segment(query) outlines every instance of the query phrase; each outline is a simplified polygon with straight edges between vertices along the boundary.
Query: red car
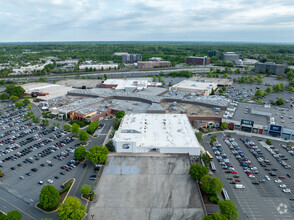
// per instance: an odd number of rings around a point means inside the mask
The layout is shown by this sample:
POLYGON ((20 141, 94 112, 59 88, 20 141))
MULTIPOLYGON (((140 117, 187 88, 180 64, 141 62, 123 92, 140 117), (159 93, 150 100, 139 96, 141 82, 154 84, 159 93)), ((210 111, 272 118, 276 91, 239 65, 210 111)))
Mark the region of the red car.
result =
POLYGON ((61 185, 61 188, 65 188, 65 185, 61 185))
POLYGON ((237 174, 237 171, 231 171, 232 174, 237 174))
POLYGON ((0 177, 4 177, 5 175, 2 173, 0 177))
POLYGON ((241 180, 239 179, 235 179, 235 182, 241 182, 241 180))
POLYGON ((285 179, 285 176, 279 176, 280 179, 285 179))

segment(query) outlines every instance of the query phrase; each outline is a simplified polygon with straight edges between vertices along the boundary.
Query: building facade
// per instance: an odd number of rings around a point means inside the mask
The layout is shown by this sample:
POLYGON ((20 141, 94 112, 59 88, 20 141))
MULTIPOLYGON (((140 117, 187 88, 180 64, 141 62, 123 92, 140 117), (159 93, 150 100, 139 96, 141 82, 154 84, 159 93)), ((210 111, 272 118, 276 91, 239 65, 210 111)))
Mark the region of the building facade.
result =
POLYGON ((169 61, 138 61, 138 68, 141 69, 149 69, 157 67, 169 67, 171 66, 171 62, 169 61))
POLYGON ((276 64, 272 62, 261 63, 259 62, 257 63, 255 63, 255 72, 261 72, 266 71, 267 73, 278 74, 283 73, 285 72, 286 64, 276 64))
POLYGON ((187 57, 186 60, 186 64, 200 65, 205 66, 210 64, 210 58, 204 57, 187 57))
POLYGON ((226 52, 222 53, 222 60, 227 62, 231 62, 235 63, 235 62, 239 61, 240 57, 240 54, 238 54, 234 52, 226 52))
POLYGON ((208 56, 210 57, 214 56, 219 57, 221 56, 221 52, 217 50, 211 50, 209 51, 208 52, 208 56))
POLYGON ((122 62, 125 63, 137 63, 138 61, 142 61, 142 55, 140 54, 123 54, 122 57, 122 62))

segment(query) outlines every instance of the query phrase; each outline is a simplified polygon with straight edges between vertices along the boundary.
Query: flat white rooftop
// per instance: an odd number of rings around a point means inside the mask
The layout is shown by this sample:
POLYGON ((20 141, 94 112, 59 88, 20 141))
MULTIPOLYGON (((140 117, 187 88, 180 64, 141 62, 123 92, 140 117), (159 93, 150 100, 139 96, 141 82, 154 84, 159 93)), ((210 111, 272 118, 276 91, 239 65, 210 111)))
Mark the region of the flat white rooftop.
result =
POLYGON ((108 79, 102 84, 107 85, 117 85, 116 89, 119 90, 127 88, 137 88, 139 89, 146 88, 149 86, 155 86, 157 87, 162 86, 162 83, 158 82, 153 82, 148 80, 136 79, 108 79))
POLYGON ((173 147, 182 148, 192 148, 190 147, 200 148, 200 145, 197 139, 190 123, 186 114, 127 114, 123 119, 121 124, 118 130, 115 134, 114 139, 117 142, 122 142, 127 141, 136 142, 136 147, 150 147, 154 146, 154 148, 169 148, 173 147))
POLYGON ((184 80, 172 86, 172 90, 183 89, 198 90, 202 91, 201 90, 205 91, 206 90, 211 90, 213 88, 217 87, 217 83, 209 82, 199 82, 191 80, 184 80))
POLYGON ((39 96, 39 98, 43 100, 47 100, 61 96, 62 96, 66 95, 68 91, 74 90, 73 88, 61 85, 56 84, 44 83, 28 83, 21 86, 25 89, 26 94, 27 93, 38 92, 49 93, 49 95, 43 96, 39 96))

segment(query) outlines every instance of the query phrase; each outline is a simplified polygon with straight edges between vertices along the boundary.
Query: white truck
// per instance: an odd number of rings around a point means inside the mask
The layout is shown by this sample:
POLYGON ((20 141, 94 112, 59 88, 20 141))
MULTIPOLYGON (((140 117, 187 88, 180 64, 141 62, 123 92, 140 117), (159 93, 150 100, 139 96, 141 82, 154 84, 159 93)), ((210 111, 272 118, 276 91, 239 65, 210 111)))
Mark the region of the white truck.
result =
POLYGON ((245 189, 245 186, 241 184, 236 184, 235 187, 235 189, 245 189))

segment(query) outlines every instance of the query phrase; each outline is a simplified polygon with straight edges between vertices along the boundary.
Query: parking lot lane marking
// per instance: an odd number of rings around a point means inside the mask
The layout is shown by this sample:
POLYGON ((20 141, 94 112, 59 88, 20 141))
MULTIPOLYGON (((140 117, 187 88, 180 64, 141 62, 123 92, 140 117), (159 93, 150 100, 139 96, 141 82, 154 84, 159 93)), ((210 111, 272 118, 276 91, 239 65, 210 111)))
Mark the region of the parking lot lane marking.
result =
POLYGON ((8 201, 0 197, 1 200, 7 203, 13 207, 24 213, 26 215, 32 219, 36 219, 35 218, 26 212, 16 206, 8 201))
POLYGON ((80 179, 80 180, 76 188, 76 190, 75 190, 73 195, 75 195, 76 192, 80 184, 83 179, 86 172, 89 166, 87 166, 81 178, 80 179))

